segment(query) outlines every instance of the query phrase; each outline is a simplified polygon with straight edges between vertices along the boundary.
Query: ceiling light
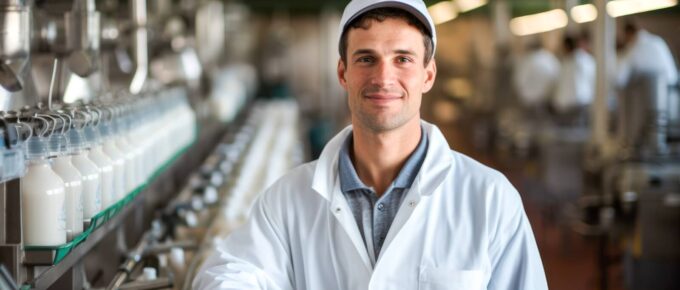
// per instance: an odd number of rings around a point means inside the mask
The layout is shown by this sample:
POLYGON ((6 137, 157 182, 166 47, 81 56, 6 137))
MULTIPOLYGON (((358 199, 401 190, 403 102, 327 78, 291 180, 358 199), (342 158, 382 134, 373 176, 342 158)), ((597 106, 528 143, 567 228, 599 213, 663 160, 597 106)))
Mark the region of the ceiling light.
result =
POLYGON ((515 18, 510 21, 510 28, 514 35, 521 36, 545 32, 565 27, 569 21, 564 10, 560 9, 555 9, 549 11, 515 18))
POLYGON ((592 4, 583 4, 585 5, 580 5, 572 7, 570 11, 571 18, 577 23, 582 23, 594 21, 597 17, 597 11, 596 7, 592 4))
POLYGON ((444 1, 433 5, 428 8, 428 10, 432 18, 435 25, 438 25, 451 20, 455 19, 458 15, 458 11, 456 5, 451 1, 444 1))
POLYGON ((469 11, 480 7, 484 5, 489 1, 485 0, 456 0, 455 3, 457 5, 458 9, 461 13, 469 11))
POLYGON ((613 17, 617 17, 644 12, 660 9, 671 7, 677 5, 677 0, 617 0, 608 2, 606 8, 609 15, 613 17))

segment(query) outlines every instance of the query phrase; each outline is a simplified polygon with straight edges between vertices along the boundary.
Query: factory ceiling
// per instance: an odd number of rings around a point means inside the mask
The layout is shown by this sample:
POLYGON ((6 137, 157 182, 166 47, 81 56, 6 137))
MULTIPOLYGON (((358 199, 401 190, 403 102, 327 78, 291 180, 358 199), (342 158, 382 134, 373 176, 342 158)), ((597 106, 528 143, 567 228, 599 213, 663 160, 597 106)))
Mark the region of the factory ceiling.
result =
MULTIPOLYGON (((293 13, 316 13, 325 9, 334 10, 340 10, 350 1, 344 0, 252 0, 242 1, 256 12, 287 11, 293 13)), ((555 8, 561 8, 564 4, 565 0, 507 0, 510 4, 513 17, 546 11, 555 8)), ((470 15, 481 14, 488 14, 490 12, 489 5, 485 5, 481 7, 464 14, 470 15)), ((654 13, 673 13, 680 14, 680 5, 671 8, 662 10, 654 13)), ((428 6, 441 2, 443 0, 424 0, 428 6)), ((584 4, 591 3, 594 1, 588 0, 578 0, 578 4, 584 4)), ((488 2, 492 2, 496 0, 488 0, 488 2)))

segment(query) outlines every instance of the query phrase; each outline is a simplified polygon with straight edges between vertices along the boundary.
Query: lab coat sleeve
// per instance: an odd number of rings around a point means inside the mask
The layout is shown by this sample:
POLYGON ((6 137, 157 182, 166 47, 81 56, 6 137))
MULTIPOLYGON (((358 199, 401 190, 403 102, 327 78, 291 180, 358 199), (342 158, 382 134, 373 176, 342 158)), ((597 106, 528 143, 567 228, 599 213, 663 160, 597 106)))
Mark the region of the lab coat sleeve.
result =
POLYGON ((492 271, 487 290, 494 290, 537 290, 548 289, 543 267, 531 227, 525 213, 518 193, 505 178, 503 183, 498 187, 492 209, 495 213, 492 222, 497 225, 491 228, 495 229, 491 236, 489 247, 489 252, 492 271))
POLYGON ((263 194, 254 204, 248 221, 241 227, 233 232, 216 246, 216 253, 207 259, 199 271, 193 282, 192 289, 269 289, 284 290, 293 289, 292 282, 292 270, 289 247, 282 230, 281 222, 267 205, 265 201, 266 194, 263 194))
POLYGON ((624 88, 628 82, 631 76, 632 72, 631 61, 631 57, 627 54, 622 56, 617 60, 615 81, 616 87, 620 88, 624 88))
POLYGON ((667 82, 671 85, 675 85, 678 81, 678 71, 676 66, 675 61, 669 47, 663 39, 659 38, 657 47, 658 51, 659 62, 663 67, 662 72, 667 82))

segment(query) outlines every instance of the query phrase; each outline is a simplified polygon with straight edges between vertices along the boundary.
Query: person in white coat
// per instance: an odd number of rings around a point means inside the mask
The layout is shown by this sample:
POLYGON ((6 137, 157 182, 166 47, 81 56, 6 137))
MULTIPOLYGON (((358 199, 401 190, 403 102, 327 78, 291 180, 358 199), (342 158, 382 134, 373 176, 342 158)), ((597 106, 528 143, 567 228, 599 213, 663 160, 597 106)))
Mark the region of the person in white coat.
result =
POLYGON ((550 97, 553 93, 556 84, 560 76, 560 62, 554 54, 542 46, 541 42, 536 41, 529 43, 528 51, 516 64, 513 77, 513 81, 521 104, 526 110, 532 111, 541 110, 548 102, 550 97))
POLYGON ((586 125, 587 115, 587 108, 591 104, 594 97, 595 87, 595 74, 596 66, 594 58, 587 52, 585 48, 587 40, 587 36, 574 37, 572 36, 566 36, 563 41, 564 55, 561 66, 560 75, 556 88, 555 96, 552 100, 552 106, 561 118, 568 123, 586 125))
POLYGON ((254 204, 248 221, 217 246, 217 253, 206 260, 193 282, 194 289, 294 289, 300 290, 397 289, 547 289, 542 263, 519 194, 502 174, 450 149, 444 137, 437 127, 421 120, 419 113, 422 94, 430 90, 437 74, 433 58, 436 36, 433 24, 424 3, 418 0, 379 1, 354 0, 347 5, 341 20, 340 58, 337 70, 340 83, 347 91, 352 123, 328 143, 317 160, 294 169, 261 194, 254 204))
POLYGON ((628 20, 624 23, 623 32, 623 39, 625 47, 619 59, 617 66, 617 77, 616 82, 619 87, 625 87, 628 83, 633 73, 651 73, 660 76, 670 86, 676 85, 678 81, 678 71, 672 54, 666 42, 660 37, 640 28, 633 20, 628 20))
MULTIPOLYGON (((624 45, 617 64, 616 84, 620 90, 619 107, 619 115, 620 141, 627 146, 641 146, 649 129, 650 121, 668 124, 670 128, 680 125, 680 96, 678 96, 678 69, 671 51, 663 38, 648 32, 637 25, 633 19, 626 19, 623 26, 622 40, 624 45)), ((675 134, 674 130, 669 130, 670 134, 675 134)))

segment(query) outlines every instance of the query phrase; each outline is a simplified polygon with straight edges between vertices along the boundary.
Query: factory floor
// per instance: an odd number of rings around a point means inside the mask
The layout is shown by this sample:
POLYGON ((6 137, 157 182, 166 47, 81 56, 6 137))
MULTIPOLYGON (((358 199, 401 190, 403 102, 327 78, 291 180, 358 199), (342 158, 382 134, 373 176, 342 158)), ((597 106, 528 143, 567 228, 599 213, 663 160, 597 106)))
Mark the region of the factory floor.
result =
MULTIPOLYGON (((543 205, 540 198, 535 198, 542 193, 537 179, 531 174, 538 170, 534 160, 525 160, 513 159, 512 154, 504 154, 485 152, 476 149, 473 143, 475 126, 469 121, 464 120, 448 124, 438 124, 452 148, 504 173, 521 193, 525 209, 533 229, 544 266, 550 290, 602 290, 597 260, 599 248, 597 240, 585 238, 571 230, 546 214, 553 210, 543 205)), ((619 262, 608 266, 607 290, 624 290, 623 283, 622 268, 619 262)), ((609 253, 610 257, 617 255, 615 247, 609 247, 609 253)))

